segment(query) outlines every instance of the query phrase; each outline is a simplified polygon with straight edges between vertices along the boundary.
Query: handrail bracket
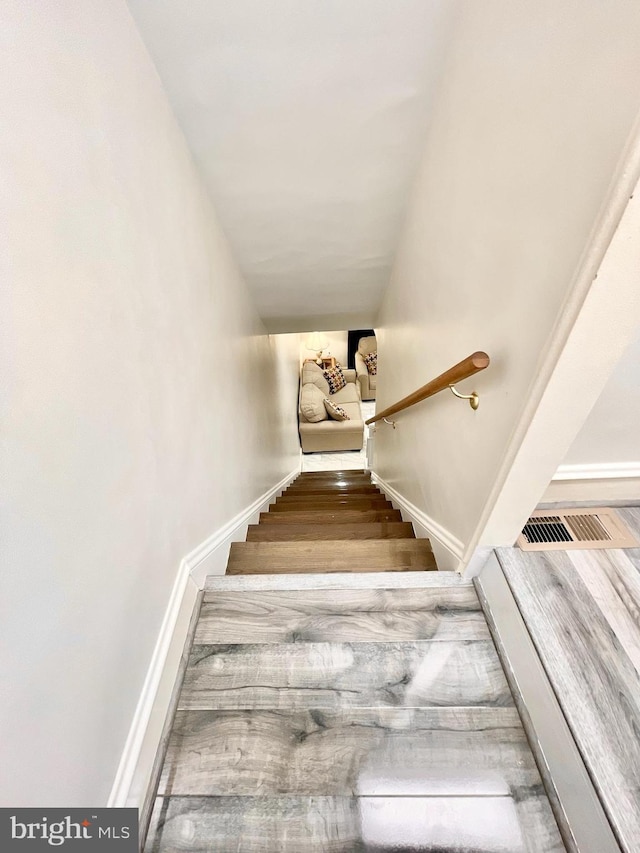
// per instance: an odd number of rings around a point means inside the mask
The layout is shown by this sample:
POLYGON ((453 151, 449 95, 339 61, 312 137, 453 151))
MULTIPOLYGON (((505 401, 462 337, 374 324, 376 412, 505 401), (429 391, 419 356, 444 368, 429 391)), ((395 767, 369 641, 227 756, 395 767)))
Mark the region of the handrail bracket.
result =
POLYGON ((458 392, 454 385, 450 383, 449 387, 453 394, 460 399, 468 400, 471 407, 474 411, 478 409, 479 405, 479 395, 475 391, 468 395, 464 395, 458 392))

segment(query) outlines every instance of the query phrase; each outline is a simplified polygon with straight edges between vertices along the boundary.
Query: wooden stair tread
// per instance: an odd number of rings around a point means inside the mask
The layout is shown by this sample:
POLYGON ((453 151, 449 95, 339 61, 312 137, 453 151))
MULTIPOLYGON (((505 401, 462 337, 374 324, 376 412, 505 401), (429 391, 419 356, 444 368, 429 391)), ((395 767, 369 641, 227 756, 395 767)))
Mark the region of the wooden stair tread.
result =
POLYGON ((352 540, 277 542, 235 542, 231 544, 227 574, 315 573, 390 571, 419 571, 438 570, 429 541, 425 539, 352 540))
POLYGON ((316 479, 329 478, 340 479, 364 477, 370 478, 370 472, 360 469, 356 469, 352 470, 328 471, 301 472, 295 480, 310 479, 316 479))
POLYGON ((311 495, 316 494, 339 495, 381 494, 379 488, 371 484, 353 486, 323 485, 306 485, 294 485, 290 486, 285 490, 284 494, 291 495, 311 495))
POLYGON ((272 513, 266 512, 260 514, 260 524, 315 523, 319 524, 334 523, 356 523, 402 521, 401 511, 387 508, 379 509, 363 509, 341 508, 336 510, 330 509, 308 509, 283 513, 279 512, 272 513))
POLYGON ((410 522, 386 522, 355 523, 295 523, 275 525, 267 525, 263 524, 249 525, 247 536, 247 541, 294 541, 299 540, 400 539, 416 538, 410 522))
POLYGON ((347 499, 339 501, 332 499, 325 500, 319 499, 310 501, 306 500, 295 500, 279 501, 270 506, 270 512, 279 512, 298 511, 308 509, 328 510, 369 509, 393 509, 391 502, 383 499, 372 499, 364 498, 362 499, 347 499))
POLYGON ((386 500, 385 496, 380 492, 365 494, 353 494, 349 492, 339 493, 327 493, 317 494, 313 493, 291 494, 286 492, 275 499, 277 503, 284 503, 294 501, 312 503, 319 500, 326 502, 337 502, 346 503, 365 500, 364 501, 386 500))

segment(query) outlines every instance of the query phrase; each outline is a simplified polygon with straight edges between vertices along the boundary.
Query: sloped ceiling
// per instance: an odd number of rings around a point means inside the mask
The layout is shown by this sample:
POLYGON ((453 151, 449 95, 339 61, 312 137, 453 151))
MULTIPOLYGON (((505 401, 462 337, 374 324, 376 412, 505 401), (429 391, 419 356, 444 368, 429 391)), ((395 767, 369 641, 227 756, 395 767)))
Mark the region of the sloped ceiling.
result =
POLYGON ((130 9, 154 61, 206 183, 235 255, 269 331, 277 332, 372 326, 389 277, 404 210, 423 146, 454 2, 450 0, 134 0, 129 0, 130 9))

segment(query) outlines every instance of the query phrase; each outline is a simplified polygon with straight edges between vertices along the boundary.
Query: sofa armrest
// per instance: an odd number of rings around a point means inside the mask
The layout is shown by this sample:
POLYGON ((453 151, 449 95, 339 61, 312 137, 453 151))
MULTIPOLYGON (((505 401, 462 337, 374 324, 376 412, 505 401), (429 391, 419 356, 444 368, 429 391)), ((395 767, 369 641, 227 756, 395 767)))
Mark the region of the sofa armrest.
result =
POLYGON ((343 368, 342 371, 346 381, 352 383, 356 383, 356 370, 352 369, 347 369, 343 368))
POLYGON ((362 356, 359 352, 355 352, 355 367, 356 373, 358 377, 366 375, 368 376, 368 370, 362 356))

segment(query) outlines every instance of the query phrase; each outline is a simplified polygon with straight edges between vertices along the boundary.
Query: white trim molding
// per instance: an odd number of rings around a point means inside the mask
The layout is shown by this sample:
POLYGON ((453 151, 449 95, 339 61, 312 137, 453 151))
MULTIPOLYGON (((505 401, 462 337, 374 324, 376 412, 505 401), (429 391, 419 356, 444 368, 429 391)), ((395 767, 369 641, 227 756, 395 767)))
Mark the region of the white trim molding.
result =
POLYGON ((188 562, 186 558, 181 561, 131 725, 107 805, 112 808, 129 806, 142 807, 148 785, 185 642, 191 617, 200 591, 190 575, 188 562))
POLYGON ((379 477, 376 473, 371 472, 372 479, 392 502, 398 505, 404 518, 413 522, 417 538, 429 538, 436 547, 436 560, 440 569, 445 570, 457 570, 462 559, 465 547, 464 543, 438 522, 420 509, 389 484, 379 477))
POLYGON ((131 725, 108 801, 108 807, 135 807, 142 809, 152 778, 155 759, 159 749, 183 653, 193 627, 193 615, 208 574, 221 575, 225 573, 231 541, 244 540, 248 526, 299 473, 299 466, 194 549, 181 560, 131 725))
POLYGON ((636 501, 640 499, 640 462, 632 462, 573 465, 560 465, 546 489, 541 499, 540 503, 585 502, 605 502, 636 501))
POLYGON ((633 462, 605 463, 574 465, 560 465, 553 476, 552 481, 632 478, 640 478, 640 461, 631 461, 633 462))

